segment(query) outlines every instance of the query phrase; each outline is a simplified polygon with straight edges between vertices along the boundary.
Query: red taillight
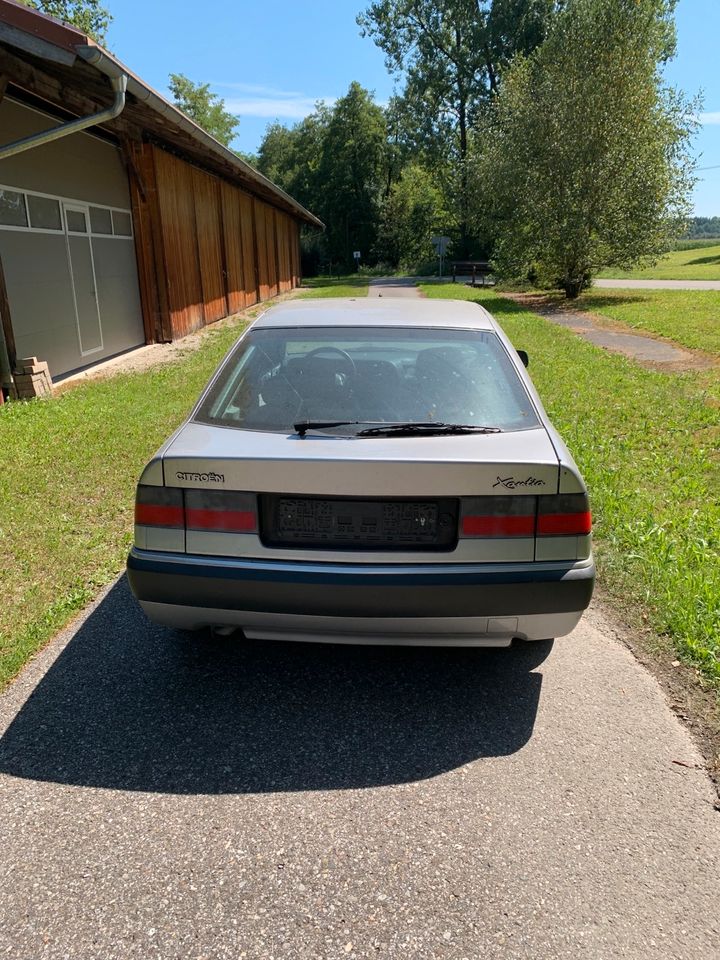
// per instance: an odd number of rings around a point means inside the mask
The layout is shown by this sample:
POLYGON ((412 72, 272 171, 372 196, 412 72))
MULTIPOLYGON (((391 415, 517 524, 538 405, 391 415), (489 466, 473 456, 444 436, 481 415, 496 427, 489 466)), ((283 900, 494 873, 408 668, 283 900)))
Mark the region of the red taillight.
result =
POLYGON ((579 494, 563 494, 555 496, 538 496, 537 536, 559 536, 588 535, 593 527, 586 493, 579 494))
POLYGON ((155 486, 140 485, 137 489, 135 509, 135 524, 143 526, 161 527, 179 529, 183 529, 185 524, 185 513, 183 503, 183 493, 180 489, 155 486))
POLYGON ((535 528, 535 515, 523 516, 508 516, 504 517, 473 515, 463 517, 461 529, 463 537, 533 537, 535 528))
POLYGON ((185 490, 165 487, 140 485, 137 490, 135 510, 135 523, 140 526, 212 532, 244 533, 257 531, 257 511, 255 495, 230 491, 185 490))
POLYGON ((188 530, 212 532, 245 533, 257 532, 257 515, 256 496, 252 494, 228 491, 185 490, 185 523, 188 530))
POLYGON ((460 538, 491 538, 577 536, 590 534, 592 525, 587 495, 583 493, 548 496, 512 496, 463 498, 460 525, 460 538))
POLYGON ((460 536, 466 538, 474 537, 483 538, 532 537, 535 531, 536 507, 536 498, 532 496, 488 496, 485 497, 464 498, 462 502, 460 529, 460 536))
POLYGON ((551 514, 538 516, 537 536, 566 535, 586 535, 590 533, 592 528, 591 514, 588 510, 580 513, 562 514, 551 514))

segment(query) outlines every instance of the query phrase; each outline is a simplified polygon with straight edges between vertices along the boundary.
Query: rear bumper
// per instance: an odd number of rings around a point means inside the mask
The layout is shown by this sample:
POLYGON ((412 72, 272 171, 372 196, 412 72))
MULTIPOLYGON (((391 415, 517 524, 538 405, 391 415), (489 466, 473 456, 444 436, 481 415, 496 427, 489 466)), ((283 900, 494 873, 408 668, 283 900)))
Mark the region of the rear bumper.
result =
POLYGON ((330 632, 335 640, 341 635, 369 635, 390 630, 393 634, 445 634, 457 627, 460 634, 537 639, 535 632, 555 637, 572 629, 591 600, 595 574, 592 560, 573 563, 372 565, 226 559, 143 551, 133 547, 128 559, 128 578, 133 592, 152 619, 178 626, 193 627, 222 624, 241 626, 253 635, 330 632))

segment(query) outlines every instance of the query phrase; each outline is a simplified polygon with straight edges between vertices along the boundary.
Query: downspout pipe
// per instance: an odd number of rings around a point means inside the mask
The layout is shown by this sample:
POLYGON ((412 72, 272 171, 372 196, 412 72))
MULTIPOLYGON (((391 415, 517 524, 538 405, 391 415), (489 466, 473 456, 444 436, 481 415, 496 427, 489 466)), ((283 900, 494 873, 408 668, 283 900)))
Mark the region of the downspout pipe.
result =
POLYGON ((120 114, 125 107, 127 84, 127 76, 121 73, 111 78, 111 83, 114 94, 113 104, 109 108, 94 114, 77 119, 53 128, 10 143, 0 148, 0 160, 13 156, 25 151, 54 141, 96 125, 112 120, 120 114))

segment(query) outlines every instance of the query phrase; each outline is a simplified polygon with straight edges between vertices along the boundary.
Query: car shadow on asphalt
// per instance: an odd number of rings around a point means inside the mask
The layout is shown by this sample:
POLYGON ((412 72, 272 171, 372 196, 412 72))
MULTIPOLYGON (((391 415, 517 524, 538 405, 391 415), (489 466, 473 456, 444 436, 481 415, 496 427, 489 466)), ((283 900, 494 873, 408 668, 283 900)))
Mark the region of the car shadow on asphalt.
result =
POLYGON ((249 641, 237 636, 215 639, 190 637, 151 624, 140 611, 123 577, 80 627, 14 719, 0 743, 0 772, 23 778, 85 786, 179 794, 253 793, 361 788, 410 782, 434 776, 480 758, 513 754, 531 738, 540 695, 543 674, 533 671, 551 651, 552 641, 499 650, 374 647, 249 641))

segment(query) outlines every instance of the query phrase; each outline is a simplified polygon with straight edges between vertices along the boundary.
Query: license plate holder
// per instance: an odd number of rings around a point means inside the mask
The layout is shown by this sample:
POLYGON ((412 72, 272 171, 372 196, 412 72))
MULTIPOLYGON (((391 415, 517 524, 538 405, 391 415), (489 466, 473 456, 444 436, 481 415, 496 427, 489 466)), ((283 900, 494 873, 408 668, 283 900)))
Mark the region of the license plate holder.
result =
POLYGON ((261 496, 263 521, 261 535, 268 546, 298 546, 346 549, 453 549, 457 539, 458 501, 451 498, 415 499, 368 499, 304 497, 285 495, 261 496))

